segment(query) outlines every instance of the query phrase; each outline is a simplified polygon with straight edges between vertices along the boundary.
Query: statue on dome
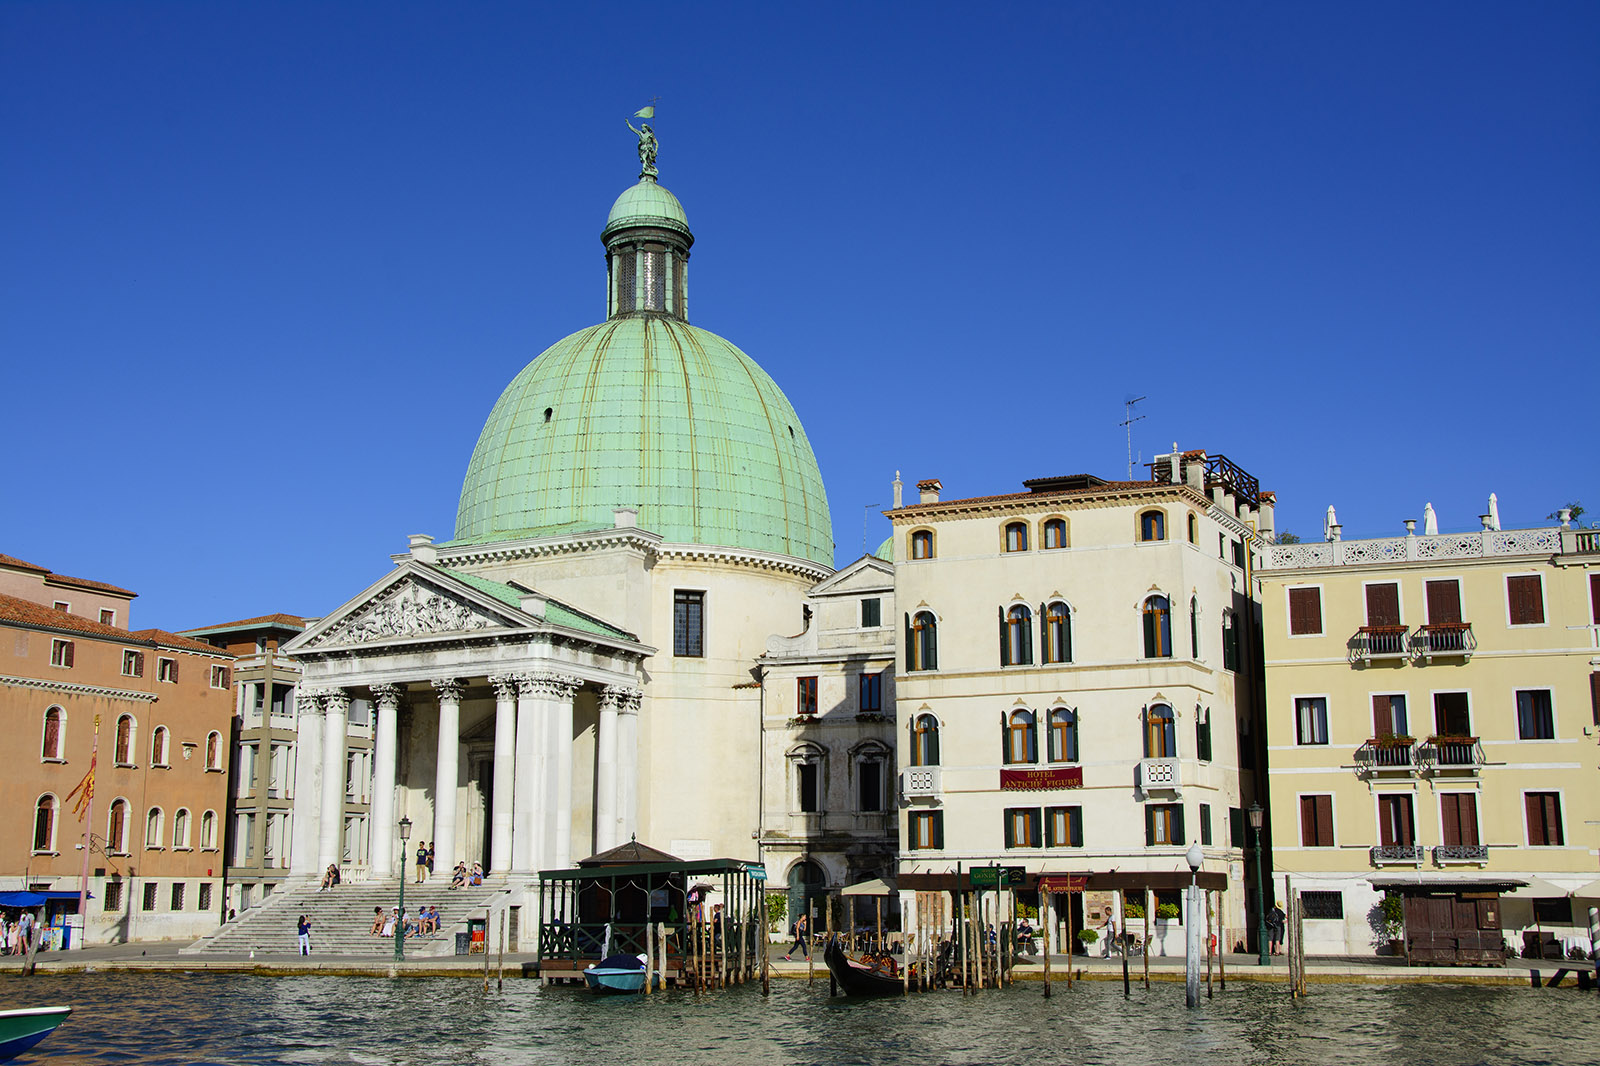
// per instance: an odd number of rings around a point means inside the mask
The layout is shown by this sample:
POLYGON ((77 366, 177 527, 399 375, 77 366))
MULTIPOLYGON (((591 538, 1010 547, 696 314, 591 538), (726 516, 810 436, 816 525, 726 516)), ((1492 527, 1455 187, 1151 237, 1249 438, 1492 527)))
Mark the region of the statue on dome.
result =
MULTIPOLYGON (((640 179, 655 179, 659 173, 655 164, 658 148, 658 142, 649 123, 641 122, 641 128, 634 128, 630 120, 627 125, 639 138, 638 152, 641 164, 640 179)), ((654 105, 641 109, 632 117, 654 118, 654 105)))

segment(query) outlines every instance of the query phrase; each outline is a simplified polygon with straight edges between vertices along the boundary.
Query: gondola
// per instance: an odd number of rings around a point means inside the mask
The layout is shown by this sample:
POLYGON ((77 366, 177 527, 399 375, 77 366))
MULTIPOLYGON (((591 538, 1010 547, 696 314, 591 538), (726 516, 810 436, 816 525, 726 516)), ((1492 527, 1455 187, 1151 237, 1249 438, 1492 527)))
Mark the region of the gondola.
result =
POLYGON ((10 1060, 28 1050, 55 1030, 71 1014, 72 1007, 60 1006, 0 1011, 0 1061, 10 1060))
POLYGON ((876 969, 851 959, 845 952, 838 939, 834 937, 827 942, 823 956, 825 962, 840 988, 845 994, 855 996, 873 996, 902 995, 905 990, 900 976, 876 969))

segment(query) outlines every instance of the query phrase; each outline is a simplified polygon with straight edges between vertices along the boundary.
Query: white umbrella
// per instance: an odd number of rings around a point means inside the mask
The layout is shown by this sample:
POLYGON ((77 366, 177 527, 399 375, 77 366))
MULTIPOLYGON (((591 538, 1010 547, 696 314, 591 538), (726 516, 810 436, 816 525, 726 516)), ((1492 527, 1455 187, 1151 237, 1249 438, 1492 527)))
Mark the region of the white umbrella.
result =
POLYGON ((1488 500, 1489 529, 1497 531, 1501 529, 1501 523, 1498 508, 1498 502, 1496 493, 1491 493, 1488 500))
POLYGON ((1435 535, 1439 532, 1437 516, 1432 505, 1429 501, 1425 506, 1424 513, 1424 535, 1435 535))
POLYGON ((1333 539, 1333 527, 1338 524, 1334 506, 1330 504, 1325 515, 1324 536, 1325 540, 1330 541, 1333 539))

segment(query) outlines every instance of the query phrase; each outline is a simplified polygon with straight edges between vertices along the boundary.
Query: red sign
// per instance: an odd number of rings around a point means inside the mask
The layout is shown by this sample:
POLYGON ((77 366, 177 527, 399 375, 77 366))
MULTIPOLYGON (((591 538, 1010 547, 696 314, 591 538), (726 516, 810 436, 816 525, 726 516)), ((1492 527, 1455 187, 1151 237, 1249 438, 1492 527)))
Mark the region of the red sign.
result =
POLYGON ((1084 892, 1089 875, 1057 875, 1041 874, 1038 878, 1038 887, 1041 892, 1052 893, 1084 892))
POLYGON ((1048 769, 1000 770, 1000 790, 1005 791, 1032 791, 1083 788, 1083 773, 1081 767, 1061 767, 1048 769))

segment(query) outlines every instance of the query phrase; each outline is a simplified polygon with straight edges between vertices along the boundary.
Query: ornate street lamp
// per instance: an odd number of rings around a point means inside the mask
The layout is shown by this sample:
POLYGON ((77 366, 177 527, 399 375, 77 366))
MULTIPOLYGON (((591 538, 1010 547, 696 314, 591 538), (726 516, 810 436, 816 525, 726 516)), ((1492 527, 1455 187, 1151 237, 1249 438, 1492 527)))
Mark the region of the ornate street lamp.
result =
POLYGON ((1263 966, 1270 966, 1269 947, 1266 920, 1267 911, 1261 838, 1261 832, 1264 821, 1264 810, 1257 801, 1252 803, 1248 811, 1249 822, 1254 832, 1258 879, 1258 963, 1263 966))
MULTIPOLYGON (((400 878, 399 911, 394 932, 395 944, 395 962, 404 961, 404 914, 404 889, 406 878, 404 866, 402 865, 400 878)), ((409 818, 402 817, 398 824, 398 833, 402 845, 401 849, 402 863, 406 853, 412 824, 409 818)))
POLYGON ((1186 945, 1185 964, 1186 1005, 1191 1008, 1197 1007, 1199 1003, 1201 954, 1204 949, 1202 925, 1203 920, 1200 896, 1197 884, 1197 875, 1204 859, 1203 849, 1199 843, 1193 843, 1187 850, 1185 860, 1191 871, 1191 886, 1186 895, 1186 912, 1184 916, 1186 945))

